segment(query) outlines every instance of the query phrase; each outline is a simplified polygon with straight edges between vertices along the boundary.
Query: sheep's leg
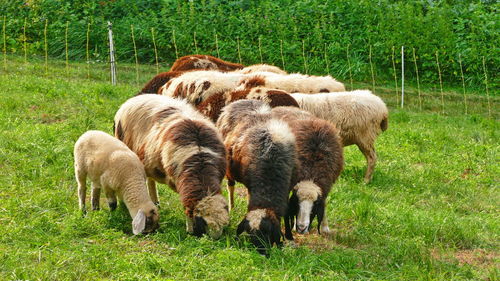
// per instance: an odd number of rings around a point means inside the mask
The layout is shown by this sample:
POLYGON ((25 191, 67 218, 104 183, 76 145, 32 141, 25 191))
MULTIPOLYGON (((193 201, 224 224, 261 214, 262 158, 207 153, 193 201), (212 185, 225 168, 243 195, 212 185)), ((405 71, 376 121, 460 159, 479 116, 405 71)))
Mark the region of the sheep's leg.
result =
POLYGON ((101 192, 101 188, 100 184, 96 183, 97 182, 92 182, 91 201, 92 210, 99 210, 100 196, 101 192))
POLYGON ((75 169, 75 176, 77 180, 78 186, 79 205, 80 211, 85 212, 86 189, 86 178, 87 176, 85 172, 81 171, 79 171, 75 169))
POLYGON ((159 205, 159 198, 158 193, 156 187, 156 183, 154 179, 148 177, 147 182, 148 189, 149 193, 151 199, 155 205, 159 205))
POLYGON ((228 184, 227 189, 228 187, 229 203, 229 211, 231 211, 234 207, 234 195, 235 185, 235 181, 231 179, 228 179, 228 184))
POLYGON ((371 181, 375 167, 377 158, 374 146, 373 144, 364 145, 366 144, 362 144, 357 146, 359 147, 359 148, 364 155, 367 161, 367 167, 364 179, 365 183, 369 183, 371 181))
POLYGON ((117 207, 117 200, 116 195, 114 190, 107 188, 106 187, 105 192, 107 199, 108 205, 111 211, 114 211, 117 207))
POLYGON ((328 225, 327 215, 326 208, 325 209, 325 210, 322 221, 319 227, 320 227, 321 233, 323 235, 328 235, 332 232, 331 231, 328 225))

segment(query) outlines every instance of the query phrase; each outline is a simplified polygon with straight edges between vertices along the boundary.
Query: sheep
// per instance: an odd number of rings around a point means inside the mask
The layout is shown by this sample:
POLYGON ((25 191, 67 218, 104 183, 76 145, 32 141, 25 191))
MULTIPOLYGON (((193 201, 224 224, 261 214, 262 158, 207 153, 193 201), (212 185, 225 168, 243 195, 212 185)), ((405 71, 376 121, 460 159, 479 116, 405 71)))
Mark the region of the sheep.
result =
POLYGON ((297 108, 289 107, 277 107, 272 109, 272 116, 287 122, 295 136, 297 156, 299 161, 299 168, 295 177, 296 184, 293 188, 292 195, 290 199, 288 212, 285 218, 286 229, 285 234, 286 239, 293 239, 291 232, 295 217, 297 221, 296 228, 298 233, 304 234, 309 231, 312 221, 316 216, 318 221, 318 233, 325 234, 330 234, 326 212, 326 199, 334 183, 342 171, 343 165, 343 151, 337 131, 333 125, 327 121, 315 117, 311 114, 297 108))
POLYGON ((99 210, 99 205, 101 188, 104 189, 110 209, 115 210, 117 206, 117 197, 125 203, 133 220, 132 225, 133 235, 152 232, 159 228, 159 213, 157 208, 150 198, 146 185, 146 176, 144 167, 137 155, 133 152, 122 142, 104 132, 91 130, 83 134, 76 142, 74 148, 74 161, 75 175, 78 185, 79 207, 85 213, 86 183, 87 176, 92 181, 91 204, 93 210, 99 210))
POLYGON ((149 193, 155 203, 159 203, 155 181, 168 184, 175 192, 179 193, 185 210, 187 232, 199 237, 206 233, 211 237, 215 239, 221 236, 225 226, 229 224, 229 214, 226 200, 221 194, 221 189, 220 185, 225 173, 226 163, 226 152, 221 136, 213 124, 205 117, 185 101, 152 94, 145 94, 131 98, 124 103, 117 112, 114 119, 116 137, 124 142, 132 151, 136 152, 140 159, 144 164, 148 182, 149 193))
POLYGON ((388 111, 384 102, 377 96, 373 94, 368 90, 358 90, 349 92, 325 93, 310 95, 297 93, 291 95, 299 104, 300 108, 305 110, 322 119, 327 120, 334 124, 339 131, 342 145, 347 146, 356 144, 367 160, 367 167, 364 180, 367 183, 371 181, 376 163, 377 158, 374 145, 375 141, 380 133, 387 130, 388 126, 388 111))
POLYGON ((173 78, 177 77, 184 73, 184 71, 171 71, 167 72, 163 72, 159 74, 158 74, 149 81, 137 95, 150 93, 151 94, 158 94, 160 88, 173 78))
POLYGON ((251 65, 235 71, 244 74, 248 74, 256 72, 267 72, 281 74, 285 75, 288 73, 276 66, 265 64, 254 64, 256 65, 251 65))
POLYGON ((222 60, 218 58, 212 56, 206 55, 187 55, 189 56, 184 56, 176 60, 171 67, 170 71, 183 71, 196 69, 201 70, 208 70, 231 71, 241 69, 244 67, 243 65, 222 60))
POLYGON ((237 100, 246 99, 252 99, 261 100, 267 103, 272 107, 281 106, 289 106, 298 107, 297 102, 287 93, 283 91, 259 87, 250 89, 218 93, 211 96, 197 106, 197 109, 213 121, 216 122, 223 108, 228 104, 237 100))
POLYGON ((330 76, 312 76, 295 73, 286 75, 268 72, 255 72, 247 75, 239 84, 240 88, 249 88, 257 86, 262 86, 287 91, 285 92, 294 93, 298 92, 303 93, 312 93, 335 92, 345 91, 345 86, 330 76))
POLYGON ((224 138, 224 142, 228 151, 228 165, 226 173, 231 208, 234 204, 233 194, 236 181, 243 183, 248 191, 248 202, 247 213, 237 228, 237 235, 246 232, 250 234, 251 241, 256 247, 259 253, 268 256, 267 245, 282 245, 281 238, 281 218, 287 213, 288 198, 296 167, 295 137, 286 123, 280 120, 272 118, 270 114, 271 108, 262 101, 254 100, 241 100, 232 103, 225 107, 216 124, 224 138))
POLYGON ((189 71, 171 80, 160 89, 160 93, 166 96, 186 99, 187 102, 196 106, 198 105, 212 95, 229 91, 234 90, 244 75, 239 73, 225 73, 217 71, 189 71))

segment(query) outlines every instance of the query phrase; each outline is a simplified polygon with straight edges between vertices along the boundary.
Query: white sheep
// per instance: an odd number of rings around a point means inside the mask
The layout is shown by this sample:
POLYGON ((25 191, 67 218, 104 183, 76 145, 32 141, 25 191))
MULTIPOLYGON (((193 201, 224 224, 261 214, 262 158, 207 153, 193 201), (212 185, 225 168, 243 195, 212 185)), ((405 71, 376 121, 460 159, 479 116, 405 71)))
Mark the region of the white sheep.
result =
POLYGON ((258 72, 268 72, 286 75, 288 73, 276 66, 265 64, 254 64, 256 65, 251 65, 235 71, 240 73, 247 74, 258 72))
POLYGON ((99 205, 101 188, 103 188, 111 211, 117 208, 117 197, 125 203, 133 220, 132 229, 134 234, 154 232, 158 227, 159 215, 157 208, 150 198, 146 184, 146 176, 144 167, 137 155, 119 140, 101 131, 87 131, 76 141, 74 148, 74 160, 75 174, 78 184, 79 205, 81 210, 85 211, 86 181, 89 177, 92 183, 91 200, 92 210, 99 210, 99 205))
POLYGON ((376 139, 381 132, 386 130, 388 126, 388 110, 384 102, 377 96, 373 94, 368 90, 357 90, 349 92, 323 93, 311 95, 307 94, 291 94, 293 98, 297 101, 300 107, 318 117, 329 121, 337 127, 343 146, 356 144, 367 160, 367 168, 364 179, 367 182, 371 181, 377 158, 374 145, 376 139))
POLYGON ((239 89, 252 88, 252 87, 263 86, 269 88, 277 89, 285 91, 289 93, 307 93, 311 94, 315 93, 332 92, 338 92, 345 91, 345 86, 340 82, 329 76, 317 76, 305 75, 297 73, 289 74, 280 74, 269 72, 253 72, 245 76, 239 84, 239 89))

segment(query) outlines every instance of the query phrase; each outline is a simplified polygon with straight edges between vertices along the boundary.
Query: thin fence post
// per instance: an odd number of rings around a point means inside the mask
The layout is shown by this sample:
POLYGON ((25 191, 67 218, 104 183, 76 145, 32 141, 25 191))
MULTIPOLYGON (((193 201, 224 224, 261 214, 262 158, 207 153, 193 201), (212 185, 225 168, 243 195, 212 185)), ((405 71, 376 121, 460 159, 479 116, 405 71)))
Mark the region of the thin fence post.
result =
POLYGON ((491 119, 491 108, 489 92, 488 85, 488 79, 486 66, 485 62, 485 58, 483 55, 482 60, 483 68, 485 80, 485 84, 487 97, 488 107, 488 115, 491 119))
POLYGON ((282 64, 283 70, 286 71, 285 67, 285 63, 283 51, 283 41, 284 40, 280 39, 280 49, 282 64))
POLYGON ((90 62, 89 43, 90 29, 91 23, 89 22, 87 26, 86 43, 86 55, 87 73, 87 79, 90 79, 90 62))
POLYGON ((156 72, 157 74, 159 73, 159 69, 158 56, 156 44, 155 37, 154 29, 152 26, 151 31, 153 41, 155 57, 156 68, 156 72))
POLYGON ((462 85, 463 87, 464 100, 465 114, 467 115, 468 112, 467 107, 466 90, 465 85, 465 81, 463 71, 461 56, 461 54, 459 54, 459 62, 461 74, 462 85))
POLYGON ((237 49, 238 53, 239 63, 242 64, 242 61, 240 49, 240 45, 239 36, 237 38, 237 49))
POLYGON ((444 97, 442 81, 441 71, 439 61, 438 51, 436 51, 435 56, 436 56, 436 60, 438 71, 440 86, 441 98, 442 110, 443 115, 444 113, 444 97))
POLYGON ((116 76, 116 70, 115 57, 115 53, 113 41, 112 24, 109 20, 108 23, 108 33, 110 52, 110 61, 111 79, 112 85, 116 85, 117 81, 116 76))
POLYGON ((66 65, 66 69, 68 72, 69 68, 69 64, 68 47, 68 35, 69 23, 67 20, 66 24, 65 37, 65 51, 66 65))
POLYGON ((421 111, 422 109, 422 104, 421 93, 420 86, 419 75, 417 63, 416 61, 415 48, 413 48, 413 57, 415 69, 417 82, 417 86, 419 101, 419 107, 421 111))
POLYGON ((329 63, 327 53, 327 43, 325 43, 324 46, 325 46, 324 51, 325 61, 327 70, 327 74, 330 75, 329 63))
POLYGON ((23 40, 24 56, 24 62, 27 63, 27 46, 26 29, 27 21, 26 17, 24 21, 23 32, 23 40))
POLYGON ((372 60, 372 46, 370 43, 369 48, 369 59, 371 72, 372 80, 372 92, 375 92, 375 78, 373 65, 372 60))
POLYGON ((198 54, 198 50, 196 38, 196 31, 194 31, 193 36, 194 43, 195 49, 196 54, 198 54))
POLYGON ((218 36, 216 30, 214 30, 215 34, 215 41, 216 47, 217 57, 220 58, 220 55, 218 43, 218 36))
POLYGON ((353 90, 353 81, 351 67, 350 60, 350 56, 349 52, 350 44, 348 44, 347 47, 347 52, 346 50, 347 55, 348 69, 349 70, 350 84, 351 87, 350 90, 353 90))
POLYGON ((48 19, 46 19, 44 29, 44 42, 45 60, 45 73, 47 76, 48 72, 48 48, 47 33, 48 23, 48 19))
POLYGON ((262 65, 263 61, 262 51, 261 42, 261 37, 259 34, 258 41, 258 45, 260 58, 260 62, 262 65))
POLYGON ((178 59, 178 50, 176 42, 175 29, 172 30, 172 35, 174 47, 175 51, 176 59, 178 59))
POLYGON ((307 75, 308 73, 308 69, 305 53, 305 40, 302 40, 302 52, 304 67, 304 71, 307 75))
POLYGON ((401 108, 405 107, 404 106, 404 46, 402 46, 401 49, 401 71, 402 83, 401 100, 401 108))
POLYGON ((131 35, 133 43, 134 49, 134 53, 136 69, 136 84, 139 85, 139 69, 138 58, 136 44, 135 39, 134 28, 132 24, 131 26, 131 35))
POLYGON ((3 25, 3 47, 4 65, 4 70, 8 69, 7 68, 7 55, 6 38, 6 16, 4 16, 3 25))
POLYGON ((393 73, 395 84, 396 96, 399 96, 399 91, 397 75, 395 63, 395 48, 396 47, 392 46, 392 59, 393 73))

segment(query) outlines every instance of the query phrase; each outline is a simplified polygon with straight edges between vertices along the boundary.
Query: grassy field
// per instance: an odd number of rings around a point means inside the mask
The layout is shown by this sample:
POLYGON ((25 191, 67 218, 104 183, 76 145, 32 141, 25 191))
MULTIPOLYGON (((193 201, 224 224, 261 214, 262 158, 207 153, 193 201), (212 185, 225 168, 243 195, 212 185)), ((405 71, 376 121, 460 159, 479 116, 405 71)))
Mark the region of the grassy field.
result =
MULTIPOLYGON (((84 218, 78 209, 76 187, 73 172, 73 144, 80 135, 91 128, 111 133, 112 119, 120 104, 135 94, 143 83, 154 75, 155 67, 141 66, 139 84, 132 65, 119 68, 119 86, 110 86, 104 66, 92 66, 90 80, 84 64, 72 64, 68 71, 62 62, 51 62, 46 75, 43 62, 23 63, 20 58, 9 58, 7 68, 0 71, 0 280, 83 280, 87 279, 140 280, 170 279, 175 280, 207 279, 212 280, 334 280, 343 279, 442 280, 499 279, 500 150, 499 97, 495 92, 490 99, 492 118, 488 117, 487 97, 480 93, 468 93, 469 115, 464 114, 463 97, 460 89, 446 89, 445 113, 441 114, 441 94, 433 88, 424 88, 424 102, 420 111, 416 90, 410 87, 407 92, 407 109, 398 109, 393 86, 377 87, 377 92, 390 106, 389 130, 381 135, 376 144, 379 158, 373 182, 366 186, 362 181, 366 162, 356 147, 347 147, 345 151, 346 167, 328 199, 328 212, 335 235, 320 238, 315 232, 305 236, 296 235, 297 245, 272 250, 270 259, 263 258, 243 239, 235 240, 235 228, 245 212, 245 197, 238 196, 230 225, 221 239, 214 241, 207 238, 198 239, 186 234, 182 208, 178 196, 165 186, 160 186, 161 206, 161 226, 157 234, 135 237, 131 234, 130 218, 123 207, 111 213, 102 201, 102 211, 89 212, 84 218)), ((370 87, 360 83, 355 88, 370 87)))

